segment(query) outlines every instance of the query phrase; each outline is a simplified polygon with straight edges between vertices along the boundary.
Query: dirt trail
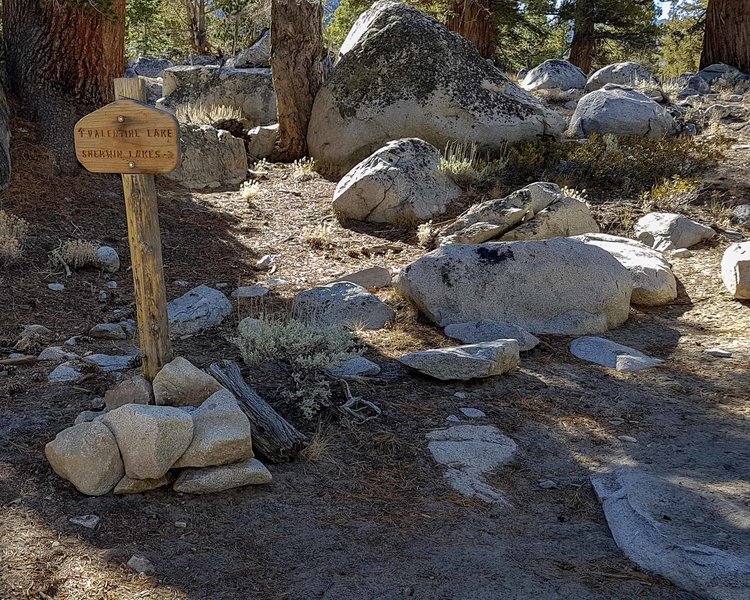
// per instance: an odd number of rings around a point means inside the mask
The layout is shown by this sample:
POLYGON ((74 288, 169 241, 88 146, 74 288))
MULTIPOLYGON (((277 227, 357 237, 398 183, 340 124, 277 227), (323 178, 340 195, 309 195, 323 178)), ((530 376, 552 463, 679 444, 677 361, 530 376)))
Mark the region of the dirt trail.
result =
MULTIPOLYGON (((721 489, 747 507, 750 476, 750 424, 746 390, 750 389, 750 304, 732 300, 719 279, 719 261, 729 240, 721 237, 673 264, 683 289, 671 307, 633 312, 626 325, 606 336, 665 360, 663 368, 632 374, 615 373, 574 359, 567 349, 569 338, 549 338, 523 359, 521 370, 510 376, 469 384, 443 384, 410 375, 391 362, 403 350, 450 344, 440 332, 416 319, 390 293, 382 296, 402 311, 394 328, 369 337, 368 357, 384 365, 385 385, 356 384, 355 391, 383 408, 382 418, 359 427, 323 424, 332 449, 322 462, 271 466, 275 483, 263 489, 241 489, 210 497, 179 496, 167 490, 131 497, 84 498, 52 473, 43 456, 43 447, 113 382, 98 374, 76 388, 46 385, 47 366, 20 367, 0 382, 0 599, 31 598, 351 599, 355 598, 488 599, 694 599, 663 579, 640 571, 616 547, 588 479, 591 473, 625 464, 685 475, 721 489), (425 432, 438 428, 463 405, 479 408, 488 416, 476 423, 493 424, 519 444, 518 456, 489 479, 509 499, 510 507, 493 507, 456 495, 426 451, 425 432), (133 553, 148 556, 157 568, 155 577, 139 577, 123 564, 133 553), (70 524, 69 516, 100 515, 102 523, 93 531, 70 524), (715 359, 703 352, 714 346, 733 351, 732 359, 715 359), (558 489, 539 488, 542 479, 555 480, 558 489), (622 435, 635 437, 637 444, 619 440, 622 435)), ((331 217, 329 203, 334 183, 275 166, 261 182, 261 193, 248 204, 236 191, 195 194, 162 186, 160 204, 170 300, 186 290, 173 282, 246 284, 267 277, 252 266, 265 253, 283 254, 275 276, 291 282, 284 294, 371 264, 404 265, 421 253, 414 240, 398 241, 388 229, 344 230, 331 217)), ((116 178, 88 176, 45 182, 22 168, 15 176, 18 192, 0 194, 2 206, 33 223, 27 263, 0 274, 0 302, 5 307, 1 332, 5 350, 23 323, 42 322, 63 339, 83 332, 118 308, 132 311, 132 284, 126 271, 111 277, 84 271, 67 280, 64 294, 47 291, 46 283, 63 279, 46 268, 46 254, 65 237, 86 237, 115 245, 127 263, 125 221, 116 178), (96 299, 109 278, 118 281, 118 291, 104 304, 96 299)), ((247 302, 219 330, 177 342, 177 351, 200 366, 237 354, 227 341, 238 319, 261 307, 247 302)), ((749 180, 747 161, 733 160, 732 181, 749 180)), ((272 400, 274 385, 255 380, 260 393, 272 400)), ((113 350, 112 343, 91 343, 82 348, 113 350)), ((732 202, 750 199, 734 185, 732 202)))

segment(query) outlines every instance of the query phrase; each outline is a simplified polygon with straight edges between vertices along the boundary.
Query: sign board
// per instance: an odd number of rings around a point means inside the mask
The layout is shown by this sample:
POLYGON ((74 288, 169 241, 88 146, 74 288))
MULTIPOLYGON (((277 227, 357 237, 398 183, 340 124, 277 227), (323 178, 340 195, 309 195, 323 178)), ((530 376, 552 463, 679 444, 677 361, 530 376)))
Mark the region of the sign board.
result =
POLYGON ((132 99, 121 99, 85 116, 76 124, 74 134, 76 155, 78 160, 87 170, 95 173, 160 174, 174 171, 180 165, 180 146, 178 121, 172 115, 132 99))

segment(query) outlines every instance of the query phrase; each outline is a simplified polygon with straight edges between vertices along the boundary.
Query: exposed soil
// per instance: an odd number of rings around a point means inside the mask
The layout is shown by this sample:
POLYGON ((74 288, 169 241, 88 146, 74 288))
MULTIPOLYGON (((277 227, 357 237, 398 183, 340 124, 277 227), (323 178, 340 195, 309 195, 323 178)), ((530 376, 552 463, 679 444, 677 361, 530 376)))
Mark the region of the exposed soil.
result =
MULTIPOLYGON (((692 477, 734 495, 736 503, 749 504, 750 458, 747 391, 750 387, 750 304, 733 300, 720 282, 719 261, 730 239, 721 236, 673 264, 681 285, 680 298, 668 307, 633 311, 627 324, 606 336, 665 360, 663 368, 632 374, 618 373, 578 361, 568 351, 569 338, 546 337, 513 375, 467 384, 444 384, 409 374, 392 360, 405 351, 451 343, 387 290, 379 294, 400 312, 393 327, 366 336, 367 356, 385 367, 379 382, 353 384, 354 393, 376 402, 383 416, 358 427, 329 417, 317 425, 298 420, 297 425, 316 436, 321 455, 317 461, 270 466, 275 481, 267 487, 240 489, 208 497, 179 496, 168 489, 131 497, 84 497, 52 472, 43 455, 43 446, 115 382, 115 376, 94 373, 76 386, 47 384, 48 365, 17 366, 0 384, 0 599, 36 598, 348 599, 370 598, 475 599, 519 598, 622 599, 694 599, 662 578, 641 571, 618 551, 588 480, 591 472, 633 464, 692 477), (489 506, 454 493, 427 452, 424 433, 446 425, 445 418, 463 406, 479 407, 488 417, 474 422, 495 425, 520 445, 514 461, 489 479, 507 498, 511 507, 489 506), (154 577, 139 576, 124 564, 133 553, 147 556, 157 568, 154 577), (86 514, 102 517, 96 531, 69 524, 69 517, 86 514), (732 359, 711 358, 703 350, 716 346, 731 351, 732 359), (539 488, 542 479, 557 481, 558 489, 539 488), (637 444, 619 440, 622 435, 636 437, 637 444)), ((235 190, 191 193, 160 180, 160 213, 169 300, 190 289, 179 283, 245 285, 271 276, 289 281, 281 296, 377 263, 395 270, 423 253, 415 239, 385 227, 358 225, 343 229, 329 210, 334 183, 290 166, 271 166, 259 178, 259 193, 248 202, 235 190), (263 254, 281 254, 276 271, 269 275, 253 267, 263 254)), ((48 253, 64 239, 83 238, 113 245, 129 265, 124 211, 119 180, 113 176, 48 177, 48 163, 28 124, 15 120, 13 144, 14 182, 0 196, 0 207, 28 220, 32 230, 23 262, 0 271, 0 351, 7 355, 23 324, 40 323, 52 329, 60 342, 108 319, 115 308, 134 310, 132 282, 125 268, 114 276, 83 270, 68 278, 48 267, 48 253), (64 282, 64 292, 49 291, 49 282, 64 282), (111 293, 107 302, 98 301, 101 290, 111 293)), ((243 302, 221 328, 175 342, 176 351, 201 367, 221 358, 239 358, 229 339, 241 317, 284 304, 243 302)), ((733 150, 721 168, 706 177, 710 190, 729 206, 750 200, 747 187, 749 150, 733 150)), ((117 352, 133 343, 83 342, 77 350, 117 352)), ((275 403, 275 382, 246 375, 269 402, 275 403)))

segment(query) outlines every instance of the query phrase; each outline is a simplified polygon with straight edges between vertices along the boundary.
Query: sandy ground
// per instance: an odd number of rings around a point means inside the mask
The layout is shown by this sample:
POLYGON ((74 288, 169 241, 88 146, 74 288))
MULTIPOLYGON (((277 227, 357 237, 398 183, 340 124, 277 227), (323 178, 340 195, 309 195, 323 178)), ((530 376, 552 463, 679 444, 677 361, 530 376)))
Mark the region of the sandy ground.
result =
MULTIPOLYGON (((750 459, 747 391, 750 387, 750 304, 733 300, 720 283, 719 261, 729 240, 723 235, 673 265, 681 284, 679 300, 662 309, 633 310, 626 325, 606 336, 665 360, 663 368, 623 375, 576 360, 567 349, 570 339, 545 337, 541 345, 523 357, 521 369, 509 376, 467 384, 442 384, 407 373, 392 360, 404 351, 451 343, 386 290, 380 295, 400 311, 395 326, 367 338, 367 356, 384 367, 380 383, 355 384, 353 391, 382 407, 382 417, 357 427, 333 419, 297 424, 326 443, 319 461, 270 466, 275 480, 268 487, 236 490, 209 497, 177 495, 167 489, 140 496, 85 498, 50 471, 42 447, 115 381, 97 372, 75 387, 47 385, 48 365, 19 366, 0 382, 0 599, 32 598, 329 599, 686 599, 694 597, 663 579, 641 571, 617 550, 588 477, 624 464, 689 477, 748 506, 750 459), (476 423, 493 424, 519 444, 516 458, 489 478, 508 497, 509 507, 489 506, 454 493, 427 452, 424 433, 446 425, 445 418, 462 406, 477 407, 488 415, 476 423), (139 576, 124 564, 133 553, 147 556, 157 568, 154 577, 139 576), (96 531, 69 524, 69 517, 86 514, 102 517, 96 531), (703 350, 714 347, 731 350, 732 359, 711 358, 703 350), (539 488, 543 479, 555 480, 558 489, 539 488), (636 444, 619 440, 622 435, 635 437, 636 444)), ((259 179, 260 193, 248 202, 235 190, 193 194, 160 182, 160 207, 169 300, 187 291, 176 282, 243 285, 268 277, 253 266, 263 254, 281 254, 274 276, 289 281, 282 295, 375 263, 396 269, 423 253, 414 239, 377 226, 341 227, 332 216, 329 202, 335 183, 285 167, 273 167, 259 179)), ((23 324, 43 323, 63 340, 107 319, 114 308, 133 311, 132 280, 125 269, 113 276, 83 270, 69 279, 49 268, 46 255, 64 239, 80 237, 114 245, 128 264, 125 221, 118 179, 89 175, 54 180, 44 176, 45 162, 30 132, 17 132, 14 144, 15 184, 0 196, 0 206, 28 220, 32 228, 25 262, 0 272, 0 350, 7 354, 23 324), (119 288, 102 304, 97 296, 111 279, 119 288), (64 281, 65 292, 51 292, 45 285, 64 281)), ((176 343, 176 351, 201 366, 238 355, 228 340, 239 319, 275 305, 246 302, 219 328, 176 343)), ((727 205, 749 202, 745 151, 737 150, 707 181, 727 205)), ((275 383, 250 370, 246 375, 268 401, 275 402, 275 383)), ((117 353, 132 343, 90 342, 81 347, 117 353)))

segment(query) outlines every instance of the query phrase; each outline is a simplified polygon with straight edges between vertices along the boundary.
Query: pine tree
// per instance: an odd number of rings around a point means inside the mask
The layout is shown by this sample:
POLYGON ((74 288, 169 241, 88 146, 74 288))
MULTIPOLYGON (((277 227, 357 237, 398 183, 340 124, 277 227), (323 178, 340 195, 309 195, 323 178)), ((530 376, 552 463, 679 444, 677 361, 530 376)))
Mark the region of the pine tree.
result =
POLYGON ((746 0, 709 0, 706 16, 704 42, 701 56, 700 67, 704 68, 714 63, 724 63, 735 67, 742 71, 750 72, 750 2, 746 0))
POLYGON ((113 99, 113 78, 122 76, 124 70, 125 0, 62 0, 55 2, 41 2, 37 0, 4 0, 3 5, 3 26, 6 54, 6 72, 10 89, 20 100, 20 105, 27 116, 38 124, 42 141, 49 146, 53 162, 59 170, 70 173, 78 171, 73 142, 73 126, 79 118, 113 99))
POLYGON ((276 91, 279 122, 279 141, 274 158, 281 160, 295 160, 307 155, 306 138, 313 102, 322 82, 322 70, 321 61, 323 57, 322 24, 323 9, 321 0, 272 0, 271 13, 271 63, 274 87, 276 91))
POLYGON ((614 41, 633 51, 654 46, 658 30, 655 19, 656 11, 653 0, 563 0, 559 9, 559 17, 572 21, 574 30, 569 61, 578 66, 585 72, 589 72, 602 49, 604 42, 614 41))

